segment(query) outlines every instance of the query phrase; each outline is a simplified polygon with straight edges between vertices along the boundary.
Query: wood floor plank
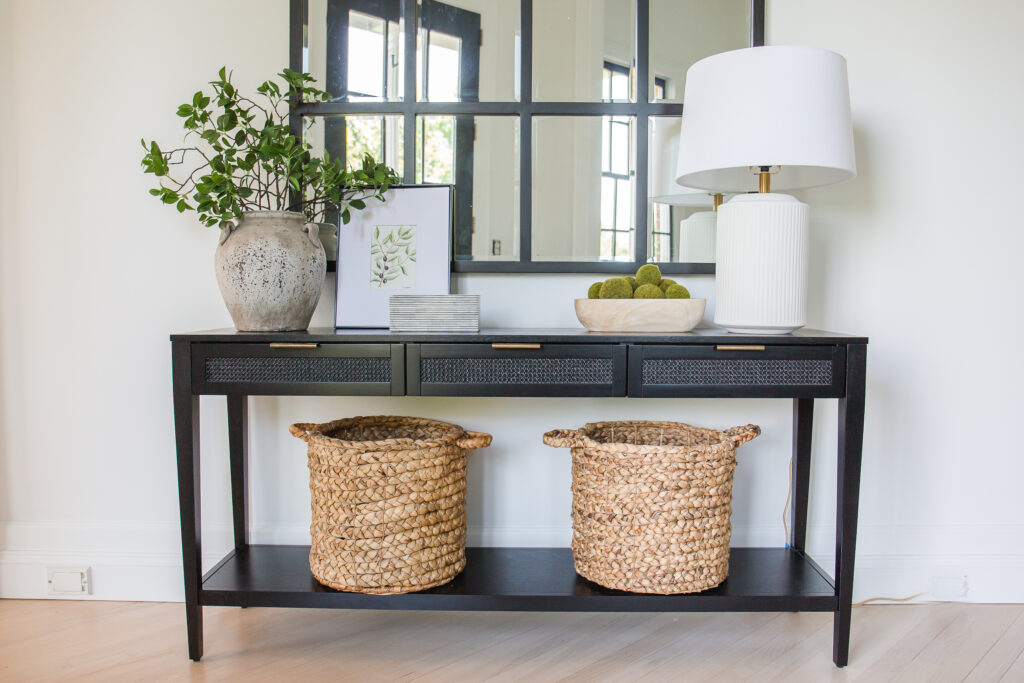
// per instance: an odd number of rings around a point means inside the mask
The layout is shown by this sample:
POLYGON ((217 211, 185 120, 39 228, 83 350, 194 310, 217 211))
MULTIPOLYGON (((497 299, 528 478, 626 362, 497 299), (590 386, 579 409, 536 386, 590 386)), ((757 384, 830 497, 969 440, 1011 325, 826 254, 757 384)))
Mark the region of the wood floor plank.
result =
POLYGON ((928 681, 958 683, 963 680, 992 646, 1006 631, 1019 614, 1018 605, 974 605, 968 608, 962 607, 958 612, 958 617, 946 628, 897 674, 893 681, 910 683, 924 680, 928 681))
POLYGON ((1024 605, 931 604, 863 607, 854 612, 850 666, 840 671, 831 665, 831 614, 667 614, 473 613, 272 609, 205 608, 206 655, 200 664, 188 661, 182 604, 0 600, 0 680, 23 681, 248 681, 469 681, 743 681, 864 681, 913 680, 1024 681, 1024 605))
POLYGON ((1003 677, 1017 659, 1024 655, 1024 606, 1018 605, 1019 612, 1017 617, 1006 631, 992 646, 976 664, 965 679, 965 683, 986 683, 998 680, 1003 677))
POLYGON ((963 605, 951 604, 922 605, 925 617, 901 638, 891 643, 880 657, 866 670, 855 679, 861 681, 890 681, 906 667, 936 638, 958 618, 962 615, 963 605))

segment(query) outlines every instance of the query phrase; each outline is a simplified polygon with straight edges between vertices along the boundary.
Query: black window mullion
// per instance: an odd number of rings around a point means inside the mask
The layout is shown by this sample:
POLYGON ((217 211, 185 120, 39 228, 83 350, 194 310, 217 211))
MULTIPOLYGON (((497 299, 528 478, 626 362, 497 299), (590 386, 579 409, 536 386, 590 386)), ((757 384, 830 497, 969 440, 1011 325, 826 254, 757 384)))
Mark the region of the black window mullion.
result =
POLYGON ((532 262, 532 118, 533 114, 532 83, 532 28, 533 0, 521 0, 520 83, 520 212, 519 220, 520 228, 520 262, 527 263, 532 262))
POLYGON ((637 82, 636 86, 637 114, 635 119, 634 142, 635 146, 634 161, 636 171, 635 192, 635 241, 634 262, 637 268, 647 262, 648 218, 647 206, 648 182, 648 132, 650 107, 649 88, 650 63, 649 54, 649 35, 650 15, 649 0, 637 0, 636 11, 636 36, 637 82))
POLYGON ((750 47, 756 47, 765 46, 765 0, 751 0, 750 15, 750 47))
POLYGON ((402 108, 404 117, 403 124, 403 161, 404 165, 403 182, 407 184, 415 184, 416 142, 416 86, 417 82, 416 65, 416 44, 418 29, 418 9, 416 0, 402 0, 405 30, 404 41, 404 82, 402 108))

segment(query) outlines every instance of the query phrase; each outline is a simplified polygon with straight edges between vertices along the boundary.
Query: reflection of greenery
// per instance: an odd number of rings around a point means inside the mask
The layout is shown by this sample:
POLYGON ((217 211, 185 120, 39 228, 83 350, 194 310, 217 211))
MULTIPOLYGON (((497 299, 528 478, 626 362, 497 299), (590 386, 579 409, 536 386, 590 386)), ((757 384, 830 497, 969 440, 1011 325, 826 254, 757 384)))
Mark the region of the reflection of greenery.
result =
MULTIPOLYGON (((381 117, 365 116, 351 116, 346 118, 346 167, 351 168, 358 168, 364 155, 368 153, 376 158, 387 160, 388 154, 384 146, 384 133, 385 119, 381 117)), ((400 121, 392 121, 390 127, 389 134, 394 136, 396 144, 395 154, 397 159, 391 161, 395 166, 400 168, 403 152, 403 142, 400 121)))
POLYGON ((423 151, 419 160, 419 181, 426 183, 443 183, 448 184, 454 182, 454 117, 431 116, 420 118, 419 142, 423 151))
POLYGON ((401 275, 408 275, 405 265, 410 262, 416 262, 416 252, 412 244, 414 230, 412 226, 399 226, 387 230, 387 234, 382 237, 381 225, 374 228, 373 241, 371 245, 371 256, 373 260, 371 276, 371 284, 381 288, 387 283, 397 278, 401 275))
POLYGON ((363 156, 368 153, 377 158, 384 158, 382 127, 383 119, 368 117, 348 117, 347 122, 346 159, 346 166, 350 168, 358 167, 363 156))

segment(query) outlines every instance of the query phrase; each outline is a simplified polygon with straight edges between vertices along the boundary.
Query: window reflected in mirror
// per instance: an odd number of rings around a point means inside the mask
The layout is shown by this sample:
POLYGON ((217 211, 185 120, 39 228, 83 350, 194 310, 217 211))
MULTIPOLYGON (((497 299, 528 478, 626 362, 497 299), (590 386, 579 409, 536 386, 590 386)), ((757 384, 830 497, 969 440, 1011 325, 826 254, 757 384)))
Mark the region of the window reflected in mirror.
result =
POLYGON ((416 183, 454 184, 454 234, 456 260, 495 261, 519 260, 519 118, 511 116, 419 116, 416 120, 416 183))
POLYGON ((331 93, 335 102, 398 101, 403 100, 404 76, 404 20, 401 0, 309 0, 308 68, 324 89, 331 93))
POLYGON ((635 67, 636 43, 636 14, 634 0, 546 0, 533 3, 533 98, 537 101, 593 102, 602 101, 636 101, 630 75, 635 67), (625 71, 626 79, 616 79, 611 90, 606 89, 605 69, 610 62, 625 71))
POLYGON ((420 0, 417 40, 417 97, 419 101, 445 102, 518 101, 520 26, 520 0, 445 0, 420 0))
POLYGON ((533 118, 532 197, 532 257, 538 261, 633 261, 635 252, 635 118, 628 116, 539 116, 533 118))
POLYGON ((749 46, 750 0, 649 0, 650 24, 649 47, 650 72, 648 85, 651 101, 682 102, 687 69, 695 62, 714 54, 749 46))
POLYGON ((305 117, 306 138, 313 147, 315 153, 325 150, 334 158, 344 159, 346 168, 361 167, 363 155, 367 153, 395 169, 400 177, 404 172, 404 121, 402 115, 326 115, 305 117))

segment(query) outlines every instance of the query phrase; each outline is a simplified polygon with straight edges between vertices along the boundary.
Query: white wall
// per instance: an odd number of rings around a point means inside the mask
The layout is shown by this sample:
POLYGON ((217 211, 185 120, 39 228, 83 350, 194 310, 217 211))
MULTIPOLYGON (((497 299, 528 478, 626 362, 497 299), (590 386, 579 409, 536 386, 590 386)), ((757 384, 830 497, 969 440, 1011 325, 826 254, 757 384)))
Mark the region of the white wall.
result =
MULTIPOLYGON (((0 2, 0 72, 4 79, 0 129, 0 596, 41 597, 44 565, 85 564, 94 567, 95 598, 180 599, 168 332, 230 326, 211 269, 215 233, 155 203, 138 168, 140 135, 171 143, 181 135, 173 110, 224 63, 235 66, 239 85, 250 87, 285 63, 287 3, 270 1, 108 2, 0 2)), ((1020 68, 1024 52, 1014 33, 1024 15, 1017 3, 860 2, 769 0, 769 42, 822 45, 844 53, 849 61, 860 176, 855 181, 807 193, 814 222, 810 320, 814 326, 871 336, 857 598, 931 591, 933 577, 968 576, 970 601, 1024 600, 1024 511, 1017 493, 1024 469, 1015 427, 1024 370, 1012 358, 1024 328, 1015 296, 1021 285, 1022 220, 1008 200, 1024 182, 1020 68)), ((638 417, 678 419, 715 427, 758 422, 764 435, 741 450, 734 504, 735 544, 781 544, 790 426, 789 404, 773 401, 262 398, 253 400, 253 521, 256 540, 303 542, 309 515, 303 444, 287 435, 287 424, 378 412, 431 416, 495 434, 495 446, 471 456, 470 538, 479 544, 564 544, 568 538, 568 453, 540 445, 543 431, 599 419, 638 417)), ((593 276, 465 276, 456 279, 458 291, 482 293, 486 325, 572 326, 571 301, 593 276)), ((226 549, 230 535, 223 399, 203 399, 204 527, 208 562, 226 549)), ((827 564, 834 504, 835 402, 822 401, 817 412, 811 547, 827 564)), ((330 325, 334 297, 326 293, 314 324, 330 325)), ((712 294, 712 278, 685 278, 695 293, 712 294)))

